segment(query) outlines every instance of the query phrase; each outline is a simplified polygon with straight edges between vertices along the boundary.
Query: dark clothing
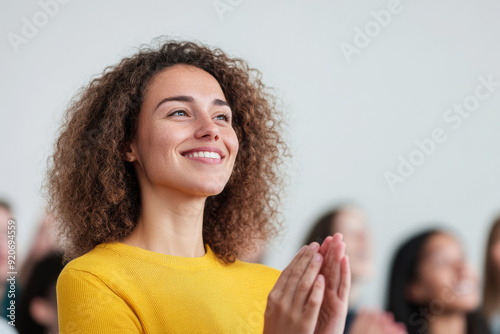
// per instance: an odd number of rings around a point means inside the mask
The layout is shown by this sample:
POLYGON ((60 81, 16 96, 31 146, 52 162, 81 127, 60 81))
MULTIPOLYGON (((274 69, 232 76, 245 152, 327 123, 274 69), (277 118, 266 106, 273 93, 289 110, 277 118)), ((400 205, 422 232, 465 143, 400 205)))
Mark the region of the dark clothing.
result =
POLYGON ((356 316, 356 311, 353 309, 349 309, 347 314, 346 321, 345 325, 344 334, 347 334, 353 321, 356 316))
POLYGON ((477 312, 469 313, 467 316, 467 334, 490 334, 491 332, 486 321, 482 315, 479 311, 475 311, 477 312))

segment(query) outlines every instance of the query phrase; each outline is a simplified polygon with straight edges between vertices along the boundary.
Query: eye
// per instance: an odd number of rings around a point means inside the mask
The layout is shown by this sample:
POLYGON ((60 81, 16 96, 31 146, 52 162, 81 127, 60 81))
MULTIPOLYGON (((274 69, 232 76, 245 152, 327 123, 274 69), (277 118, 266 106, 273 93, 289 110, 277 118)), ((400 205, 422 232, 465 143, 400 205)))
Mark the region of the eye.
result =
POLYGON ((229 115, 225 114, 220 114, 216 116, 216 119, 223 120, 227 122, 231 121, 230 120, 230 119, 229 115))
POLYGON ((187 112, 185 110, 179 109, 181 110, 176 110, 173 112, 168 115, 170 116, 187 116, 187 112))

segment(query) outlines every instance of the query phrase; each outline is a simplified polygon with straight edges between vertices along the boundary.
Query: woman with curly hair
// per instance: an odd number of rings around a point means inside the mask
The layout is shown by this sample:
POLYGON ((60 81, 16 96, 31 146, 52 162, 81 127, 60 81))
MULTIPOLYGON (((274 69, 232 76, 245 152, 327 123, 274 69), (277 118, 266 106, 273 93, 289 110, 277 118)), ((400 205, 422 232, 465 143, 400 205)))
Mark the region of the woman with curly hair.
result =
POLYGON ((282 155, 288 149, 280 136, 280 119, 273 96, 267 93, 258 71, 250 68, 245 61, 229 57, 220 50, 189 42, 166 41, 157 48, 144 47, 136 54, 105 70, 103 74, 91 82, 70 105, 52 158, 47 180, 50 207, 60 222, 60 237, 64 241, 66 265, 57 284, 59 325, 63 333, 342 333, 347 309, 350 273, 341 234, 330 237, 321 245, 316 242, 305 246, 282 273, 265 265, 248 263, 238 260, 242 253, 251 251, 255 241, 269 239, 278 230, 282 155))

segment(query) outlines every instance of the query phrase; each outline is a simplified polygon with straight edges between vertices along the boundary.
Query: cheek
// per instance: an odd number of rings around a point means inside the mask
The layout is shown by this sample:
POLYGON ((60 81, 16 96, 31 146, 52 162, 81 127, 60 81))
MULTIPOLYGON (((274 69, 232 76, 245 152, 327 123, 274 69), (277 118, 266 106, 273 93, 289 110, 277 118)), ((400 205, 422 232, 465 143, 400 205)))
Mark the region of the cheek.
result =
POLYGON ((431 296, 428 297, 435 298, 441 295, 442 292, 446 289, 450 289, 453 285, 454 280, 456 276, 448 270, 433 270, 429 272, 425 280, 426 284, 425 284, 429 290, 431 296))
POLYGON ((232 150, 236 153, 237 153, 239 147, 239 143, 238 138, 233 128, 232 127, 229 131, 228 129, 228 134, 226 134, 227 137, 232 150))
POLYGON ((359 242, 354 239, 344 238, 344 242, 346 243, 346 249, 345 251, 349 258, 359 261, 361 252, 362 253, 364 253, 364 247, 359 242))
POLYGON ((184 131, 179 128, 174 129, 168 126, 156 125, 142 131, 140 138, 140 144, 141 142, 140 149, 144 152, 148 152, 152 156, 162 156, 166 154, 171 154, 178 144, 182 142, 185 137, 184 131))
POLYGON ((234 163, 234 161, 237 155, 239 148, 239 142, 235 132, 233 128, 226 130, 223 135, 224 141, 227 148, 230 152, 232 156, 232 159, 234 163))

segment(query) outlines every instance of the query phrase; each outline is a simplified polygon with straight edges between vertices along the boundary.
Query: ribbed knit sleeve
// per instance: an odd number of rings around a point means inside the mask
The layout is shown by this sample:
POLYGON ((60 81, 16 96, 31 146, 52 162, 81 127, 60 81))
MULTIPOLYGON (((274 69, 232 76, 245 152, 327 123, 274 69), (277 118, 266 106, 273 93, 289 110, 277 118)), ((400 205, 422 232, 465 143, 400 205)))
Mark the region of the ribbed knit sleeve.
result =
POLYGON ((57 298, 60 334, 80 334, 127 333, 134 334, 143 333, 142 327, 138 318, 134 312, 124 300, 114 292, 112 288, 105 283, 102 279, 89 272, 69 268, 65 268, 59 277, 57 283, 57 298))

